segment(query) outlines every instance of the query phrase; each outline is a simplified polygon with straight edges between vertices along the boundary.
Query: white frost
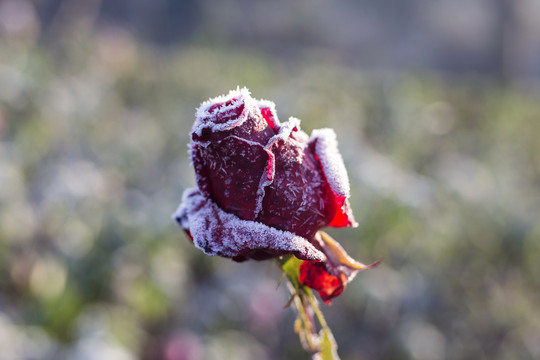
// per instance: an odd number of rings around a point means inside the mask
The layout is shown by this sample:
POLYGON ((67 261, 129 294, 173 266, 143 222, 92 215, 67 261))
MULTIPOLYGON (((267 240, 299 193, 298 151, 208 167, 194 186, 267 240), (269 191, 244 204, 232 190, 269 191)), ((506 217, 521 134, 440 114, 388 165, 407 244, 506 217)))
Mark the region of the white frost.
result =
POLYGON ((196 121, 191 132, 201 136, 204 128, 208 128, 213 132, 223 131, 228 130, 243 124, 249 116, 260 116, 260 112, 258 106, 257 101, 250 96, 250 91, 245 87, 240 89, 232 90, 226 95, 222 95, 208 100, 202 103, 200 107, 196 111, 196 121), (241 115, 224 123, 219 123, 215 122, 218 116, 240 106, 243 103, 244 109, 241 115), (215 103, 224 103, 236 99, 231 104, 213 109, 211 113, 209 110, 215 103))
MULTIPOLYGON (((268 160, 267 165, 260 178, 255 200, 256 202, 254 217, 257 217, 262 210, 262 204, 266 188, 273 183, 275 174, 275 158, 272 152, 272 146, 277 142, 281 140, 286 141, 294 130, 300 128, 300 120, 292 117, 289 120, 281 125, 278 133, 269 139, 265 146, 263 146, 257 142, 244 139, 235 135, 228 136, 216 143, 220 144, 230 138, 236 139, 252 146, 257 146, 262 148, 268 155, 268 160)), ((226 163, 227 157, 224 156, 220 158, 221 162, 226 163)), ((212 166, 213 162, 210 162, 210 167, 214 170, 216 169, 212 166)), ((210 154, 207 154, 207 158, 211 160, 210 154)))
POLYGON ((273 144, 280 140, 284 141, 288 138, 295 128, 299 129, 300 124, 300 120, 296 118, 290 117, 289 120, 281 125, 278 134, 271 137, 267 143, 265 148, 269 150, 272 148, 273 144))
POLYGON ((188 188, 183 195, 182 202, 173 217, 182 227, 190 232, 195 246, 207 254, 228 257, 232 257, 244 254, 250 250, 268 250, 273 253, 293 253, 298 257, 308 260, 326 260, 325 255, 314 247, 308 240, 291 232, 279 230, 254 221, 243 220, 232 214, 226 212, 221 209, 211 200, 207 198, 196 188, 188 188))
POLYGON ((276 126, 281 126, 280 122, 277 116, 277 113, 275 107, 275 103, 269 100, 267 100, 261 99, 257 101, 258 103, 259 108, 268 108, 272 114, 273 118, 273 120, 276 126))
POLYGON ((321 163, 323 171, 330 186, 336 195, 346 197, 350 197, 350 187, 348 175, 341 155, 338 149, 338 144, 334 130, 329 128, 325 128, 313 130, 310 139, 310 143, 315 142, 315 152, 321 163))

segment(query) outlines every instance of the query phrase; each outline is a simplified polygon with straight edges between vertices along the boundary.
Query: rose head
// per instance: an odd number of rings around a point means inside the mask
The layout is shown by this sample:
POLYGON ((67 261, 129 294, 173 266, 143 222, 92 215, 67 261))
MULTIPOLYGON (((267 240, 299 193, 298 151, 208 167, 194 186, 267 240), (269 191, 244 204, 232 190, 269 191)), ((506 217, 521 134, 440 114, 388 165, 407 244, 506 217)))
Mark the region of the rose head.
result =
POLYGON ((191 134, 190 152, 198 187, 186 190, 181 204, 174 216, 180 225, 187 231, 195 246, 207 254, 228 257, 238 261, 253 259, 260 260, 292 253, 302 260, 317 261, 327 260, 328 256, 315 236, 320 229, 327 226, 344 227, 354 226, 355 222, 347 199, 349 195, 349 182, 342 158, 338 151, 335 133, 330 129, 315 130, 310 137, 300 129, 300 120, 291 117, 288 122, 280 123, 272 102, 253 99, 246 88, 232 91, 227 95, 215 98, 203 103, 196 113, 196 119, 191 134))

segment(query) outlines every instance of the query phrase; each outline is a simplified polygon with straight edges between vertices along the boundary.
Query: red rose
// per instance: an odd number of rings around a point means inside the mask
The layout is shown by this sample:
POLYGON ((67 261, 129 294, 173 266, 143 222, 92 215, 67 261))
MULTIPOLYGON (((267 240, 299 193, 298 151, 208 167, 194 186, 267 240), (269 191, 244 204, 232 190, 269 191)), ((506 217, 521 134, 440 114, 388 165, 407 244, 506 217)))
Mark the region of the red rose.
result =
POLYGON ((317 231, 326 226, 343 227, 355 226, 355 222, 347 199, 349 195, 349 184, 345 166, 337 148, 335 133, 330 129, 314 130, 310 138, 300 128, 300 120, 292 118, 282 124, 278 119, 272 102, 253 99, 246 88, 204 102, 196 113, 197 117, 192 129, 190 152, 198 187, 185 190, 181 205, 173 216, 192 238, 194 245, 207 254, 228 257, 239 262, 250 258, 260 260, 292 253, 302 260, 325 261, 329 257, 315 238, 317 231))

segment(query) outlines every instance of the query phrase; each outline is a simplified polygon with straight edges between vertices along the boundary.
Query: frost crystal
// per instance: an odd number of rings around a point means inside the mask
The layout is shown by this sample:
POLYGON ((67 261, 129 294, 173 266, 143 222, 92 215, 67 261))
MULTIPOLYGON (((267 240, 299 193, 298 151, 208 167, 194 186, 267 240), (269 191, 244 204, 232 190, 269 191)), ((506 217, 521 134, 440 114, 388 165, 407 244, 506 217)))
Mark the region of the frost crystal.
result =
POLYGON ((214 132, 227 130, 241 125, 246 121, 248 114, 257 112, 257 104, 250 96, 250 92, 246 87, 229 92, 229 94, 219 96, 202 103, 196 112, 196 121, 191 132, 201 136, 204 129, 208 129, 214 132), (223 103, 224 105, 217 107, 213 106, 218 103, 223 103), (235 111, 240 108, 240 112, 235 111))
POLYGON ((327 128, 323 129, 317 129, 312 131, 310 142, 315 144, 315 152, 320 162, 329 185, 336 195, 343 197, 350 197, 350 186, 347 172, 341 154, 339 153, 336 135, 333 129, 327 128))
POLYGON ((173 215, 174 219, 187 231, 191 234, 195 246, 207 254, 234 258, 243 256, 259 250, 276 254, 285 253, 294 253, 299 259, 321 261, 326 259, 325 255, 304 238, 287 231, 283 231, 270 227, 258 222, 243 220, 232 214, 227 213, 219 208, 213 201, 207 198, 196 188, 191 188, 184 191, 181 205, 173 215))

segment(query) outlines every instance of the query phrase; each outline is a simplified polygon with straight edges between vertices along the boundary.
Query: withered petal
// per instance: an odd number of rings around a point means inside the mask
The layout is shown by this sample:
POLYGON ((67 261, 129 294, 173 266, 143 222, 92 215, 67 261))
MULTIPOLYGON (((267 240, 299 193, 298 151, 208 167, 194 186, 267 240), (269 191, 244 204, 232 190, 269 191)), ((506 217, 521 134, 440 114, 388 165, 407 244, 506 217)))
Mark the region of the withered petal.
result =
POLYGON ((347 172, 341 155, 339 151, 335 132, 331 129, 325 128, 323 129, 317 129, 312 132, 309 142, 310 148, 319 162, 327 184, 328 192, 332 194, 326 198, 327 204, 328 226, 337 227, 356 227, 357 225, 352 213, 348 200, 347 200, 350 195, 350 186, 347 172))
POLYGON ((300 266, 300 270, 299 281, 304 285, 309 287, 318 292, 319 295, 326 304, 331 304, 331 300, 342 293, 346 287, 347 281, 344 281, 343 277, 334 276, 327 271, 324 262, 318 262, 304 261, 300 266))

